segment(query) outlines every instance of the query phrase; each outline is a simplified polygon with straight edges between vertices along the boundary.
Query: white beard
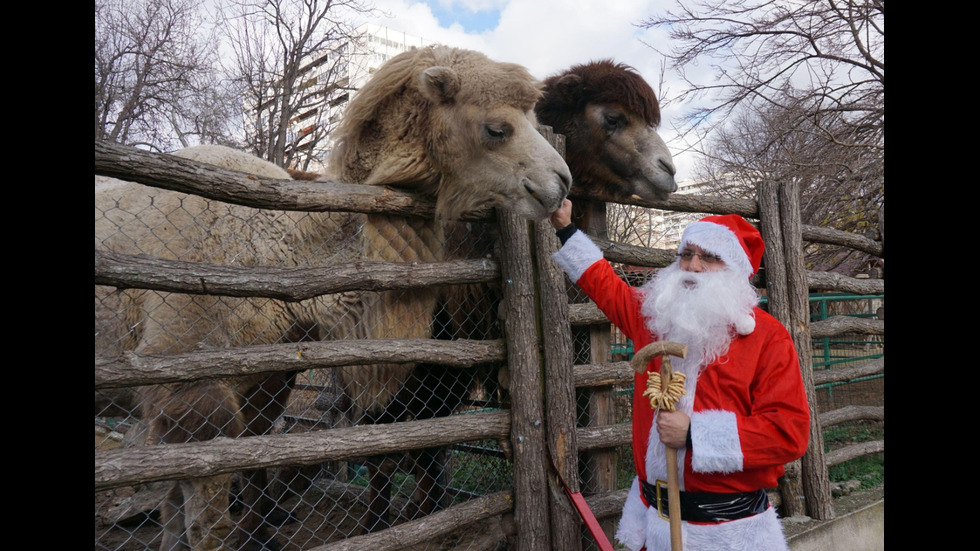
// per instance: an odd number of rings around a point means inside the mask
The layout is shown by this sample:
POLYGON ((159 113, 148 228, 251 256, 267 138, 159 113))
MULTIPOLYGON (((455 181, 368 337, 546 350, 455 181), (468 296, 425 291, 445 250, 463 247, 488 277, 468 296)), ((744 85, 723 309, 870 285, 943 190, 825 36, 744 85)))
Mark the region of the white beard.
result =
POLYGON ((643 295, 642 313, 647 319, 648 326, 659 339, 688 345, 688 355, 684 364, 701 368, 717 360, 725 354, 731 341, 737 334, 746 335, 754 331, 755 323, 753 310, 759 300, 754 288, 745 276, 728 269, 711 272, 690 272, 682 270, 676 262, 657 273, 651 281, 642 286, 640 290, 643 295))

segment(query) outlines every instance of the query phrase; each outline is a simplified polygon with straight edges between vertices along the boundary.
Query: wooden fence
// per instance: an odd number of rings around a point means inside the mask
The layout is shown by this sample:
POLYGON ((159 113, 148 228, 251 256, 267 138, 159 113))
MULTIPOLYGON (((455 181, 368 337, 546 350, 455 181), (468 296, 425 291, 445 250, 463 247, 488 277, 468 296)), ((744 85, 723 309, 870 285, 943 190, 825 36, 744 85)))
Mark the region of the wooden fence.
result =
MULTIPOLYGON (((504 292, 504 340, 340 340, 215 350, 173 355, 95 358, 95 390, 120 390, 144 385, 263 372, 306 370, 384 362, 433 362, 465 369, 475 364, 505 360, 510 371, 511 409, 444 418, 162 446, 95 451, 95 491, 157 481, 186 479, 259 468, 312 465, 371 455, 488 439, 500 441, 513 452, 513 490, 489 494, 387 530, 320 546, 317 550, 405 548, 498 515, 514 516, 513 548, 523 551, 581 547, 581 524, 560 486, 563 480, 572 491, 584 490, 597 517, 615 520, 628 490, 616 488, 614 447, 630 444, 629 422, 613 423, 606 404, 611 385, 631 383, 632 371, 626 362, 608 362, 608 322, 592 304, 568 304, 565 278, 549 256, 559 245, 548 222, 532 223, 498 212, 502 258, 414 265, 363 263, 321 268, 258 268, 168 261, 142 256, 128 256, 95 249, 95 284, 196 294, 265 297, 296 301, 326 293, 356 290, 382 290, 429 285, 500 281, 504 292), (591 328, 593 362, 574 366, 570 326, 591 328), (576 389, 594 394, 587 427, 576 426, 576 389), (603 473, 580 488, 579 459, 603 473)), ((810 338, 845 332, 883 333, 883 321, 833 318, 810 325, 805 297, 811 289, 883 294, 883 280, 859 280, 803 270, 802 241, 839 244, 883 257, 883 241, 800 225, 796 189, 790 184, 760 183, 758 201, 736 201, 707 196, 675 196, 664 202, 636 203, 641 206, 682 212, 734 213, 759 221, 767 246, 765 261, 771 312, 790 329, 799 352, 812 410, 814 384, 883 372, 883 360, 815 377, 810 366, 810 338)), ((432 216, 433 205, 409 194, 341 183, 267 180, 130 148, 95 142, 95 173, 254 208, 432 216)), ((786 481, 773 496, 784 516, 802 513, 821 520, 833 517, 827 466, 858 455, 883 450, 883 442, 824 455, 821 425, 857 418, 883 418, 883 407, 821 413, 814 411, 810 447, 799 465, 788 465, 786 481)), ((673 251, 644 249, 596 238, 609 261, 639 266, 665 266, 673 260, 673 251)))

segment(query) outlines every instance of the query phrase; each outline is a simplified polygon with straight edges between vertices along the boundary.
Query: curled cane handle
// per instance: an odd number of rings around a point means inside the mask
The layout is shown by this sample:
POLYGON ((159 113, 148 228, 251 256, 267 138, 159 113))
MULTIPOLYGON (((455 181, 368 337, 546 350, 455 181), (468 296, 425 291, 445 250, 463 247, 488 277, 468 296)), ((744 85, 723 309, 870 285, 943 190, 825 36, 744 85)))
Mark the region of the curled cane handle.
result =
POLYGON ((679 343, 668 341, 656 341, 645 346, 635 353, 630 364, 636 373, 643 373, 651 360, 656 357, 667 354, 683 358, 685 358, 687 353, 687 346, 679 343))

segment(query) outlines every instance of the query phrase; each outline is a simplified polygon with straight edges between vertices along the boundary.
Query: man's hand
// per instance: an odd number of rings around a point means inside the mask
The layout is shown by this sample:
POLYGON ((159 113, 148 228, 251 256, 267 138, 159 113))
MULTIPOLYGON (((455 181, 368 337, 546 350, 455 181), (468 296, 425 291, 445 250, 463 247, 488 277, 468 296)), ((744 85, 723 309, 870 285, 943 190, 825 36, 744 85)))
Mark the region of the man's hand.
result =
POLYGON ((571 218, 572 202, 566 198, 562 203, 558 210, 551 214, 550 219, 551 223, 556 230, 560 230, 571 224, 571 218))
POLYGON ((656 424, 660 436, 660 440, 667 446, 674 448, 684 448, 686 445, 686 438, 690 423, 690 418, 685 413, 678 411, 666 411, 660 410, 657 415, 656 424))

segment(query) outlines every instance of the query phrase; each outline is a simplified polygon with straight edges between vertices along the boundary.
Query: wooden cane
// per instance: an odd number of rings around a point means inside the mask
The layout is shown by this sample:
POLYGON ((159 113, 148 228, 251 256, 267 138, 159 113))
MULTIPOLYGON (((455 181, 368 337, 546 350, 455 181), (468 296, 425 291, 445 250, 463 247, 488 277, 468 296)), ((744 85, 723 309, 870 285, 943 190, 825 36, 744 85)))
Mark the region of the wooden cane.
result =
MULTIPOLYGON (((631 367, 638 373, 644 372, 650 361, 657 356, 663 356, 658 381, 648 385, 648 389, 643 396, 650 396, 652 407, 663 410, 673 411, 679 398, 683 394, 684 375, 679 373, 675 381, 670 362, 670 354, 682 358, 686 357, 687 347, 682 344, 666 341, 658 341, 649 344, 636 353, 631 361, 631 367)), ((682 545, 677 450, 666 445, 666 465, 668 477, 668 512, 672 551, 682 551, 682 545)), ((654 377, 656 373, 651 373, 649 377, 654 377)))

